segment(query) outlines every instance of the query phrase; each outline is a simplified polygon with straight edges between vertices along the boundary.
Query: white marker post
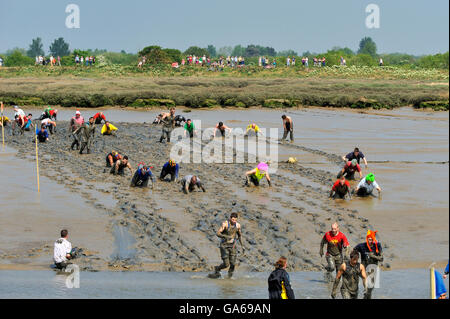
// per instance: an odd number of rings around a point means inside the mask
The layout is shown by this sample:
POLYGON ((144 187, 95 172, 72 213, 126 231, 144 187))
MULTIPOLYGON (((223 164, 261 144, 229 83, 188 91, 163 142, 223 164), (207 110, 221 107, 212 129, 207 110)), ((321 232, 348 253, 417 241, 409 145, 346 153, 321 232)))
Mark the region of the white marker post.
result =
POLYGON ((37 134, 36 129, 37 131, 37 126, 35 126, 34 130, 35 134, 35 138, 36 152, 36 159, 37 175, 37 179, 38 193, 40 193, 40 187, 39 174, 39 170, 38 153, 38 143, 37 134))

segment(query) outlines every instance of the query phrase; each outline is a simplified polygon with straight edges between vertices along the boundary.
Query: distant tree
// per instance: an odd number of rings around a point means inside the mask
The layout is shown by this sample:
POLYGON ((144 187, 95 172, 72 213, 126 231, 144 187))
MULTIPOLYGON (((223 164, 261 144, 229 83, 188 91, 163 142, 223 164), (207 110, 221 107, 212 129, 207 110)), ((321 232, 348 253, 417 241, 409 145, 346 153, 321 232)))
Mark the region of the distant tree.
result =
POLYGON ((27 56, 27 51, 28 50, 21 48, 16 47, 12 49, 8 49, 5 54, 7 56, 9 56, 17 52, 20 52, 22 55, 27 56))
POLYGON ((351 49, 347 47, 343 48, 338 46, 335 46, 330 50, 336 52, 341 52, 342 55, 347 56, 353 56, 355 53, 351 49))
POLYGON ((209 53, 207 49, 198 47, 196 46, 191 46, 183 53, 186 55, 194 55, 199 57, 202 56, 209 56, 209 53))
POLYGON ((210 57, 216 57, 217 55, 217 53, 216 49, 214 45, 208 45, 207 50, 209 54, 210 57))
POLYGON ((245 48, 240 45, 236 45, 233 50, 231 54, 233 56, 245 56, 245 48))
POLYGON ((226 57, 231 55, 233 51, 233 47, 229 46, 225 46, 225 47, 220 48, 217 53, 218 56, 222 56, 226 57))
POLYGON ((22 66, 33 65, 35 61, 34 59, 29 57, 22 52, 18 50, 16 50, 6 57, 5 66, 11 67, 16 66, 22 66))
POLYGON ((174 49, 163 49, 162 51, 166 53, 169 57, 171 60, 171 62, 176 62, 181 63, 182 58, 182 54, 180 50, 174 49))
POLYGON ((246 49, 245 50, 245 54, 243 54, 247 57, 255 57, 260 55, 260 49, 255 45, 248 45, 246 49))
POLYGON ((33 58, 37 56, 43 56, 45 53, 43 49, 43 45, 42 40, 39 36, 38 38, 32 40, 32 42, 29 47, 29 49, 27 52, 27 56, 33 58))
POLYGON ((277 53, 275 49, 271 47, 265 47, 264 50, 264 55, 273 57, 277 56, 277 53))
POLYGON ((172 63, 171 58, 169 55, 158 46, 150 46, 145 48, 138 53, 140 57, 146 56, 147 58, 147 63, 154 64, 167 64, 172 63))
POLYGON ((277 56, 282 56, 286 57, 291 56, 298 56, 298 53, 293 50, 284 50, 286 51, 281 51, 277 53, 277 56))
POLYGON ((53 42, 49 49, 50 53, 54 56, 59 56, 61 57, 68 56, 70 55, 69 44, 65 42, 63 38, 61 37, 60 37, 53 42))
POLYGON ((368 54, 372 56, 372 57, 376 57, 377 53, 377 48, 375 42, 369 37, 364 37, 360 42, 359 47, 358 54, 368 54))

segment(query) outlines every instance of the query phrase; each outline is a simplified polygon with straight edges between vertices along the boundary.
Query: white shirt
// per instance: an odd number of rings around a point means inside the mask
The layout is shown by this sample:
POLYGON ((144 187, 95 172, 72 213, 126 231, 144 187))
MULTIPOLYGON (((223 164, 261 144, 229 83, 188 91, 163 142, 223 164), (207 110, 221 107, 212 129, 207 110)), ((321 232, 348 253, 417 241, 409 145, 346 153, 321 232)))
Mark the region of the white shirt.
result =
POLYGON ((42 119, 41 124, 49 125, 50 120, 51 119, 47 118, 43 120, 42 119))
POLYGON ((72 249, 72 247, 71 243, 64 238, 59 238, 61 239, 56 240, 54 246, 54 259, 55 263, 60 263, 66 261, 67 261, 67 259, 66 255, 70 253, 72 249))
POLYGON ((369 194, 372 193, 375 188, 379 188, 379 186, 376 181, 373 182, 369 185, 366 180, 366 178, 363 178, 359 183, 357 187, 357 189, 360 189, 362 187, 366 188, 366 189, 369 194))
POLYGON ((25 114, 23 110, 21 109, 16 109, 14 115, 14 116, 25 117, 25 114))

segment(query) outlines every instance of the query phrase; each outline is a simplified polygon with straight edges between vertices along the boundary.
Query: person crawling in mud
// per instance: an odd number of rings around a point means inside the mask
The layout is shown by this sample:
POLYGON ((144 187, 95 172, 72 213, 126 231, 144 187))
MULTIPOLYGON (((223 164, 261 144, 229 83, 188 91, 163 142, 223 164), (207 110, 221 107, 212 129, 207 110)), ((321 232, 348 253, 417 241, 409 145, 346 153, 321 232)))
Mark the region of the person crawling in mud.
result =
POLYGON ((166 138, 168 143, 170 143, 171 134, 173 130, 175 127, 175 108, 170 108, 170 113, 166 113, 162 116, 161 121, 163 125, 162 132, 162 134, 160 138, 160 143, 162 143, 166 138))
POLYGON ((360 176, 360 180, 362 177, 362 172, 360 167, 356 159, 354 159, 350 162, 347 162, 341 171, 338 173, 337 178, 341 178, 339 177, 344 176, 349 180, 355 180, 355 172, 358 172, 360 176))
POLYGON ((122 159, 122 155, 115 151, 111 151, 106 157, 106 166, 108 167, 112 167, 118 160, 122 159))
POLYGON ((342 264, 337 272, 336 278, 334 282, 331 295, 332 299, 336 299, 337 290, 340 282, 340 278, 342 277, 341 294, 343 299, 358 299, 359 281, 360 276, 363 280, 363 284, 365 291, 365 296, 367 293, 367 276, 364 265, 363 265, 358 262, 359 258, 359 252, 354 250, 350 255, 350 261, 347 261, 342 264))
POLYGON ((155 181, 154 175, 153 174, 151 170, 154 167, 150 167, 144 164, 145 163, 140 163, 131 181, 130 187, 139 187, 144 188, 148 186, 148 183, 151 178, 152 184, 152 188, 155 181))
MULTIPOLYGON (((377 241, 376 236, 377 231, 368 230, 366 237, 366 242, 361 243, 356 246, 354 250, 359 252, 361 256, 361 262, 367 270, 368 265, 377 265, 384 260, 383 256, 382 247, 381 243, 377 241)), ((367 288, 366 292, 363 299, 372 299, 372 294, 374 287, 371 288, 367 288)))
POLYGON ((174 120, 175 120, 175 126, 178 127, 184 126, 183 125, 183 123, 186 123, 186 119, 185 117, 181 115, 177 115, 174 120))
POLYGON ((360 160, 363 159, 366 169, 368 168, 368 164, 364 154, 361 152, 360 152, 359 148, 355 148, 354 151, 341 158, 346 162, 346 163, 353 160, 354 159, 356 159, 358 164, 360 164, 360 160))
POLYGON ((245 248, 243 243, 241 225, 237 222, 238 218, 238 213, 231 213, 230 217, 228 221, 223 222, 220 228, 216 234, 221 240, 220 247, 221 258, 223 262, 220 266, 215 267, 215 272, 209 275, 208 278, 216 279, 221 277, 221 270, 229 268, 228 273, 228 278, 232 278, 236 265, 237 253, 236 244, 238 239, 242 249, 242 253, 245 254, 245 248))
POLYGON ((61 238, 55 241, 54 246, 54 257, 53 257, 56 268, 61 270, 65 268, 70 264, 68 261, 77 258, 78 252, 78 248, 72 248, 72 244, 68 240, 68 231, 65 229, 60 232, 61 238))
POLYGON ((344 175, 341 175, 341 177, 334 184, 330 192, 330 198, 337 199, 344 199, 347 195, 351 200, 351 188, 349 183, 346 179, 344 175))
POLYGON ((95 128, 94 119, 95 118, 91 117, 88 123, 85 123, 73 133, 77 135, 77 139, 81 142, 80 154, 83 154, 84 149, 87 149, 87 154, 91 154, 91 147, 93 143, 95 136, 95 128))
POLYGON ((320 257, 323 257, 324 253, 323 247, 327 244, 327 251, 325 255, 327 263, 326 272, 327 270, 327 277, 328 279, 332 278, 332 274, 336 269, 336 273, 344 260, 344 256, 348 254, 349 247, 349 243, 345 235, 342 233, 340 231, 338 223, 334 223, 331 227, 331 231, 327 232, 322 239, 320 246, 320 257))
POLYGON ((58 110, 56 109, 51 108, 53 107, 48 106, 43 112, 39 118, 40 121, 47 119, 53 120, 55 121, 57 120, 57 116, 58 110))
POLYGON ((105 125, 107 121, 105 116, 103 112, 100 112, 96 113, 93 117, 96 125, 100 125, 104 120, 105 125))
POLYGON ((70 123, 70 131, 73 138, 73 142, 71 146, 71 150, 73 150, 75 146, 77 150, 79 150, 80 144, 77 135, 73 133, 84 124, 84 119, 79 111, 76 111, 76 112, 75 116, 71 118, 70 123))
POLYGON ((262 162, 261 161, 256 168, 250 171, 246 172, 246 179, 245 186, 250 187, 250 183, 254 183, 254 186, 259 186, 262 179, 265 178, 267 181, 269 185, 270 188, 272 185, 268 170, 268 164, 262 162))
POLYGON ((364 178, 360 181, 355 190, 356 195, 360 197, 365 197, 369 196, 373 194, 373 190, 376 189, 378 192, 378 197, 381 198, 381 189, 377 182, 375 181, 375 177, 373 173, 370 173, 364 178))
POLYGON ((179 168, 179 164, 177 164, 174 160, 170 160, 166 163, 165 163, 162 169, 160 176, 160 180, 163 181, 167 175, 170 175, 171 178, 170 181, 173 182, 177 180, 178 180, 179 168))
POLYGON ((213 136, 214 137, 216 137, 216 133, 218 129, 219 130, 221 134, 222 137, 225 137, 226 131, 228 131, 228 133, 231 133, 232 129, 224 124, 223 122, 219 122, 214 129, 213 136))
POLYGON ((115 136, 115 131, 116 131, 119 129, 110 123, 111 122, 106 121, 101 130, 101 134, 105 136, 115 136))
POLYGON ((187 175, 189 176, 185 176, 181 181, 183 193, 187 194, 194 191, 196 186, 204 192, 206 192, 206 191, 201 181, 197 176, 193 175, 187 175))
POLYGON ((31 128, 34 128, 34 125, 32 121, 32 114, 28 114, 25 118, 24 116, 24 123, 21 129, 21 134, 22 134, 26 131, 31 131, 31 128))
POLYGON ((36 132, 38 141, 41 143, 45 143, 49 140, 49 136, 45 125, 42 125, 40 130, 39 130, 36 132))
POLYGON ((249 124, 246 129, 244 136, 250 136, 248 135, 252 134, 257 137, 258 137, 259 134, 263 134, 262 133, 260 130, 259 126, 253 123, 254 124, 249 124))
POLYGON ((8 127, 11 123, 10 119, 8 117, 4 116, 0 116, 0 127, 5 126, 3 127, 8 127))
POLYGON ((128 168, 131 174, 132 172, 132 168, 128 160, 128 156, 123 156, 123 158, 116 161, 112 167, 110 171, 111 174, 123 176, 125 175, 125 168, 128 168))
POLYGON ((52 121, 50 118, 46 118, 41 121, 41 125, 43 125, 49 130, 50 134, 56 133, 56 121, 52 121))

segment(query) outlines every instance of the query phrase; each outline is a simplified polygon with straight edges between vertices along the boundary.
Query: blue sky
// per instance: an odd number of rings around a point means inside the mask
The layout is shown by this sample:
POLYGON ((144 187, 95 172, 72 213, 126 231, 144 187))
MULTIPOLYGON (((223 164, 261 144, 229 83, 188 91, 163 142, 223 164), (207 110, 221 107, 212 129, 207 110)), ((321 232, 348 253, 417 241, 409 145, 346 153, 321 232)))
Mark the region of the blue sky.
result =
POLYGON ((136 52, 146 46, 154 44, 184 50, 193 45, 204 47, 211 43, 217 47, 254 44, 274 47, 277 51, 292 49, 300 53, 305 51, 322 52, 335 46, 349 47, 356 51, 360 38, 371 36, 377 44, 379 53, 402 52, 418 55, 439 53, 449 51, 449 0, 426 0, 326 0, 318 1, 286 0, 281 1, 265 0, 178 0, 166 1, 144 0, 41 0, 37 1, 23 0, 0 0, 0 53, 15 47, 27 48, 33 38, 42 37, 45 51, 55 38, 62 37, 69 43, 71 49, 103 49, 118 51, 136 52), (65 25, 66 16, 65 9, 69 3, 78 4, 81 12, 81 29, 67 29, 65 25), (365 7, 372 2, 380 7, 381 24, 379 29, 367 29, 365 25, 366 14, 365 7))

